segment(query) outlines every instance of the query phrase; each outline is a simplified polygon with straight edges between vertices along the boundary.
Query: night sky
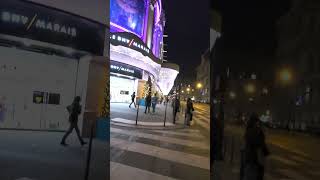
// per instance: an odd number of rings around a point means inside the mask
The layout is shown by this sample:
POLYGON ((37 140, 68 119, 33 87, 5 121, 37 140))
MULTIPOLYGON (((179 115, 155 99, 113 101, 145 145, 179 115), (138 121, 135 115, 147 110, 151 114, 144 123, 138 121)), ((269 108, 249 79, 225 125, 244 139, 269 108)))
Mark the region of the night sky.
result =
POLYGON ((233 69, 242 68, 248 71, 253 71, 259 67, 266 68, 271 67, 276 63, 275 52, 277 45, 276 22, 282 15, 286 13, 290 5, 289 0, 271 0, 267 1, 263 0, 259 1, 241 0, 243 1, 235 0, 214 0, 211 5, 214 9, 219 10, 222 15, 223 23, 222 31, 223 35, 219 45, 220 46, 219 51, 222 51, 223 56, 223 60, 227 62, 233 69))
POLYGON ((165 32, 169 37, 165 39, 165 44, 169 44, 165 48, 168 52, 165 54, 168 61, 176 63, 180 65, 180 76, 182 75, 183 78, 195 78, 196 76, 195 67, 199 65, 201 61, 201 56, 209 46, 210 31, 209 30, 209 0, 202 0, 201 3, 197 2, 193 0, 185 0, 181 1, 173 0, 162 0, 165 12, 166 19, 166 23, 165 32))

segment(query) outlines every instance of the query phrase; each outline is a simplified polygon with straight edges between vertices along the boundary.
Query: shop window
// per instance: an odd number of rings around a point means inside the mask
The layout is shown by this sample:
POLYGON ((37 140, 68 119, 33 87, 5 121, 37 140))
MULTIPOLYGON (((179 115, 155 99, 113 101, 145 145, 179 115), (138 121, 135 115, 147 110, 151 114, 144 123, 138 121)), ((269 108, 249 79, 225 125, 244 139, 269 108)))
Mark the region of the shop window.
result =
POLYGON ((129 91, 120 91, 120 94, 125 95, 129 95, 129 91))
POLYGON ((44 95, 45 93, 44 92, 34 91, 33 94, 33 103, 38 104, 43 104, 44 102, 44 95))
POLYGON ((48 104, 57 105, 61 104, 60 103, 60 94, 52 93, 50 93, 49 96, 48 104))

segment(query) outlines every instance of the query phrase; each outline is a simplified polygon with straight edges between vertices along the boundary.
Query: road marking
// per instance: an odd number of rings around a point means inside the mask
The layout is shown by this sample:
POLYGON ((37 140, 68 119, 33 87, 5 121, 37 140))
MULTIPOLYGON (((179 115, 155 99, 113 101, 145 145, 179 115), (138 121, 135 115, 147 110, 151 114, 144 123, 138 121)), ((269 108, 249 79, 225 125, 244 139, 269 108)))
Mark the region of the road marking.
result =
POLYGON ((204 136, 199 133, 199 134, 192 133, 188 132, 185 132, 177 130, 173 131, 169 130, 151 130, 154 132, 163 133, 165 134, 178 135, 192 137, 196 137, 203 138, 204 136))
POLYGON ((137 180, 151 180, 149 179, 156 180, 175 180, 177 179, 166 176, 161 175, 148 171, 133 167, 118 163, 114 162, 110 162, 111 170, 111 174, 110 179, 113 180, 122 180, 126 179, 137 180))
MULTIPOLYGON (((136 124, 136 121, 135 120, 131 120, 120 118, 115 118, 111 119, 111 121, 119 123, 130 124, 136 124)), ((163 126, 164 124, 164 122, 148 122, 138 121, 137 123, 138 125, 149 126, 163 126)), ((170 122, 166 122, 166 126, 174 126, 174 124, 170 122)))
POLYGON ((133 142, 128 141, 114 138, 111 138, 110 144, 112 148, 113 147, 118 148, 126 151, 130 151, 147 155, 174 162, 176 162, 184 164, 191 166, 197 167, 208 170, 210 169, 210 158, 187 153, 178 151, 171 150, 154 146, 141 143, 133 142))
POLYGON ((298 173, 296 172, 298 171, 286 169, 279 169, 281 170, 277 170, 288 177, 293 180, 309 180, 311 179, 307 178, 304 176, 298 173))
POLYGON ((283 163, 290 165, 294 165, 295 166, 300 165, 298 163, 294 161, 287 158, 282 157, 278 155, 271 155, 270 158, 271 159, 282 162, 283 163))
POLYGON ((111 132, 116 133, 123 134, 131 136, 141 137, 142 138, 146 138, 154 140, 159 140, 164 142, 176 144, 193 147, 200 147, 205 149, 209 149, 210 148, 208 144, 203 142, 199 142, 190 140, 186 140, 177 138, 167 137, 159 135, 155 135, 146 133, 133 131, 129 131, 111 127, 110 130, 111 132))

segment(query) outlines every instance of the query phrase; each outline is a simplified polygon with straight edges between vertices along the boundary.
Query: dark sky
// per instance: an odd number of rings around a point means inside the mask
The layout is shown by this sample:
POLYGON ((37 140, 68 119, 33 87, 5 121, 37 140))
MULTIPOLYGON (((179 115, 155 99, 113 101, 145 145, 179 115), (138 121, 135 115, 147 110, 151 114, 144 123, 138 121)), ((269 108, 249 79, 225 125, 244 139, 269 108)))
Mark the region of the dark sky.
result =
POLYGON ((168 60, 172 62, 176 63, 180 65, 180 72, 183 77, 196 77, 195 67, 200 64, 201 56, 209 46, 209 37, 210 39, 209 30, 209 9, 210 5, 209 0, 202 0, 201 3, 197 2, 193 0, 162 0, 165 11, 166 19, 166 23, 165 32, 169 37, 165 39, 165 43, 169 45, 164 48, 168 51, 166 54, 168 60))
POLYGON ((290 4, 288 0, 268 0, 270 1, 262 0, 257 1, 255 0, 214 0, 211 6, 220 11, 223 19, 223 24, 222 31, 223 35, 219 45, 220 47, 219 51, 223 51, 224 61, 226 61, 234 68, 239 68, 255 69, 259 66, 263 68, 268 66, 272 67, 276 60, 274 57, 276 48, 277 47, 276 24, 277 19, 287 11, 290 4))

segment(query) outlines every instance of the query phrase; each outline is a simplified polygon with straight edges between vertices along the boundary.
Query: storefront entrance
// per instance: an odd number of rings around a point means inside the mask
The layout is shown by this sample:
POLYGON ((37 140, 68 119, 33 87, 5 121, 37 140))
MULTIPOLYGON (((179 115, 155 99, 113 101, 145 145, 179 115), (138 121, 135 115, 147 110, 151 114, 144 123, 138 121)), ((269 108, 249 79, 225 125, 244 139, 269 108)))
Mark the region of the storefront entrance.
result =
POLYGON ((42 129, 63 130, 67 128, 68 124, 68 114, 65 108, 71 103, 75 94, 75 88, 77 73, 77 60, 73 59, 33 52, 14 48, 0 47, 1 60, 0 63, 0 82, 1 86, 0 91, 0 128, 35 129, 42 129))
POLYGON ((136 92, 137 86, 136 80, 132 79, 119 77, 115 76, 111 76, 110 79, 110 93, 111 97, 110 98, 110 102, 116 103, 115 102, 127 103, 131 102, 131 96, 133 92, 136 92))

